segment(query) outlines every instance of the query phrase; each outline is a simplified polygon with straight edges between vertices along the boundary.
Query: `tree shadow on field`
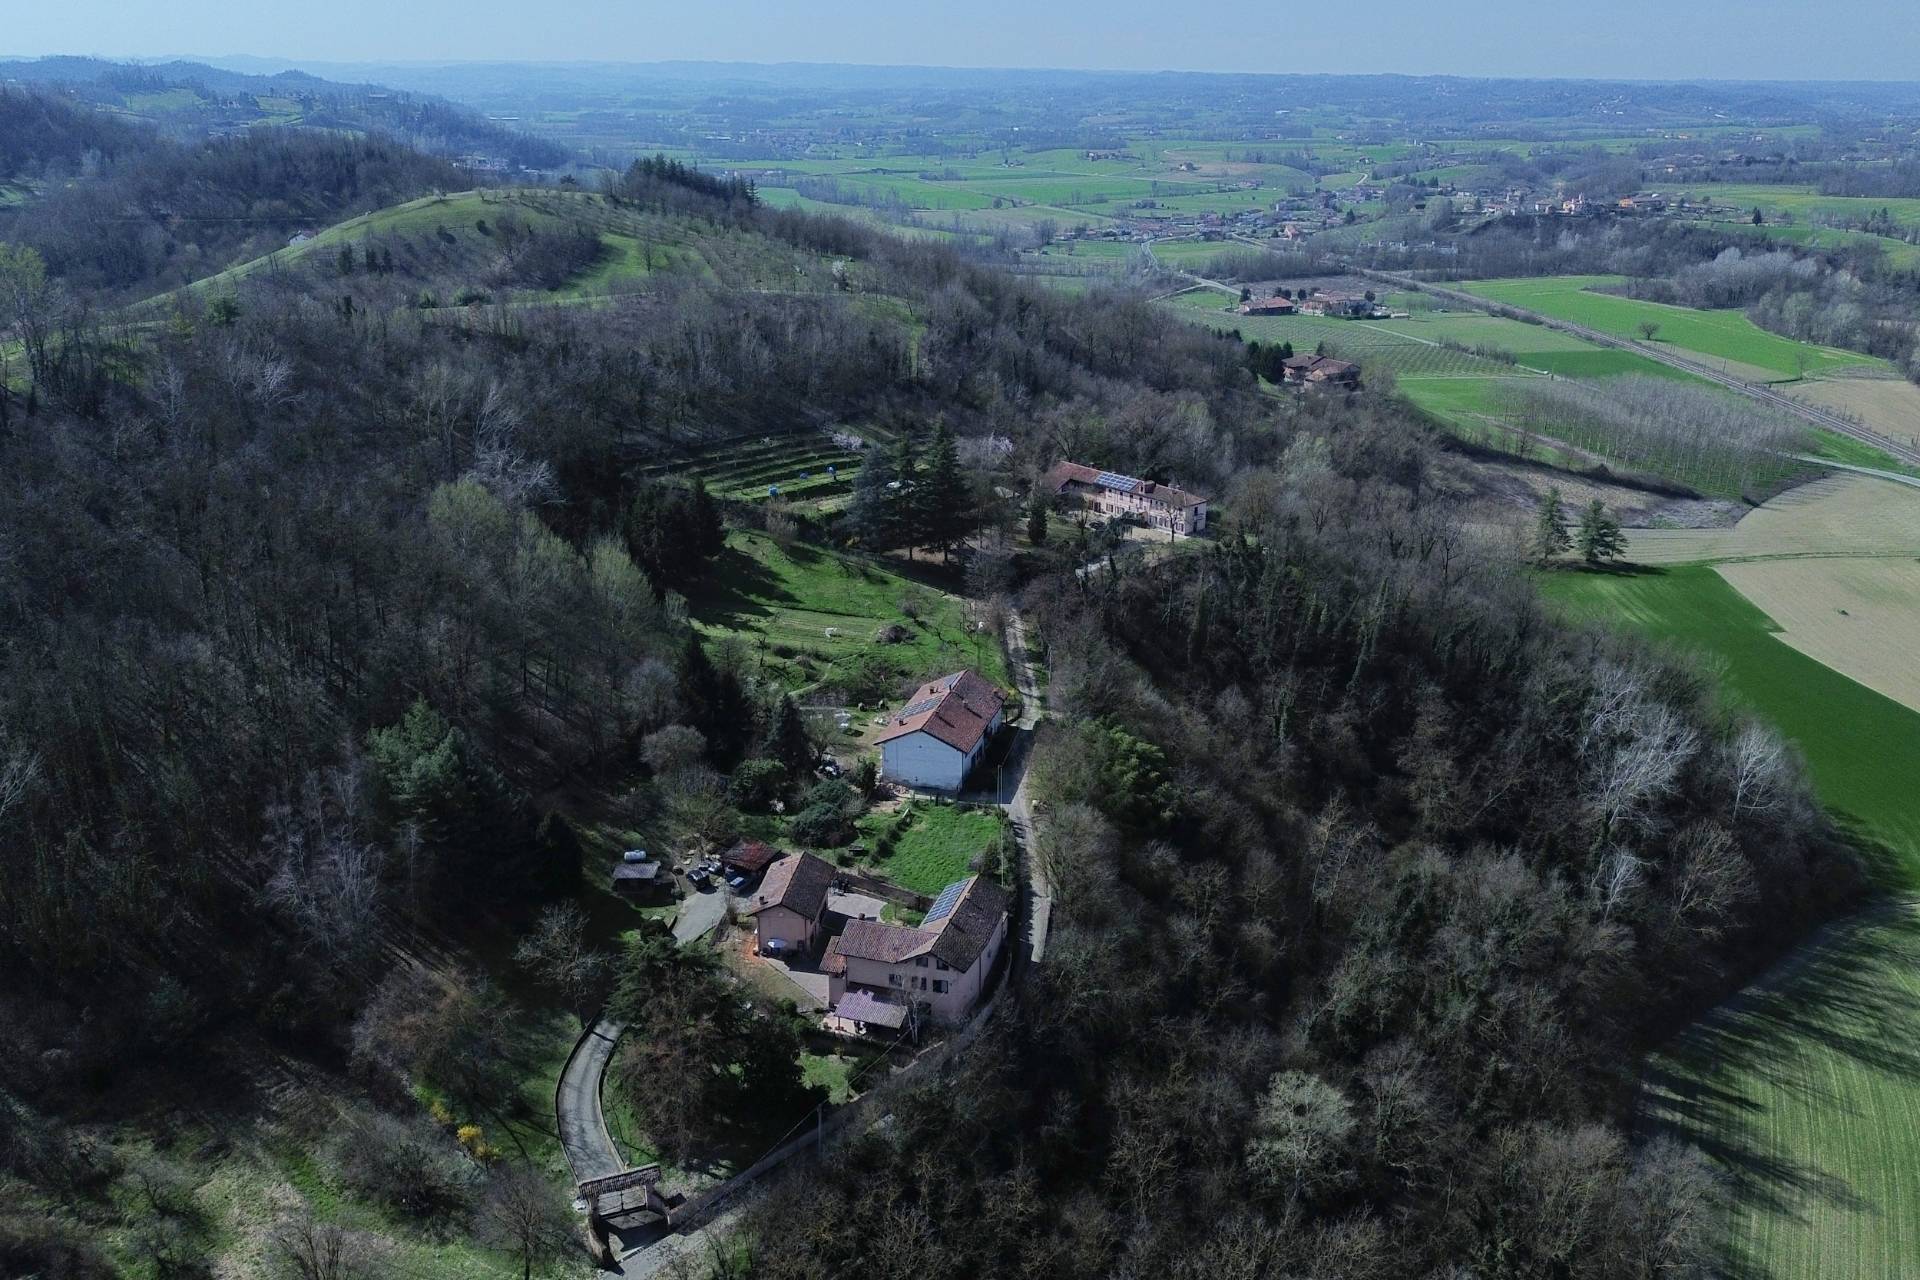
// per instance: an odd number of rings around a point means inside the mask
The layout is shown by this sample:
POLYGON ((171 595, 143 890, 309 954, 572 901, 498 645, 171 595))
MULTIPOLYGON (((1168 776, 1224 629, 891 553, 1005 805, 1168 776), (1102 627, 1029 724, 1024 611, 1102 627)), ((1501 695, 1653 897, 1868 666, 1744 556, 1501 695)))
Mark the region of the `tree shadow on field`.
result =
POLYGON ((687 609, 696 620, 712 625, 741 629, 743 619, 771 619, 775 614, 775 605, 793 606, 800 603, 780 578, 758 560, 734 547, 722 551, 706 574, 698 592, 689 596, 687 609))
MULTIPOLYGON (((1920 1089, 1920 996, 1900 981, 1895 971, 1920 967, 1920 912, 1912 903, 1883 902, 1821 931, 1773 971, 1651 1056, 1644 1073, 1638 1125, 1646 1137, 1669 1136, 1702 1149, 1724 1169, 1733 1208, 1799 1219, 1823 1208, 1878 1215, 1889 1207, 1865 1199, 1839 1170, 1816 1167, 1768 1141, 1778 1112, 1791 1124, 1793 1113, 1811 1114, 1816 1131, 1823 1116, 1860 1118, 1862 1099, 1837 1088, 1849 1073, 1832 1071, 1835 1057, 1854 1070, 1892 1078, 1900 1089, 1920 1089)), ((1730 1258, 1732 1275, 1756 1274, 1750 1262, 1730 1258)))
POLYGON ((1628 561, 1614 561, 1594 564, 1578 561, 1567 566, 1567 571, 1580 574, 1605 577, 1664 577, 1670 572, 1666 566, 1644 564, 1628 561))

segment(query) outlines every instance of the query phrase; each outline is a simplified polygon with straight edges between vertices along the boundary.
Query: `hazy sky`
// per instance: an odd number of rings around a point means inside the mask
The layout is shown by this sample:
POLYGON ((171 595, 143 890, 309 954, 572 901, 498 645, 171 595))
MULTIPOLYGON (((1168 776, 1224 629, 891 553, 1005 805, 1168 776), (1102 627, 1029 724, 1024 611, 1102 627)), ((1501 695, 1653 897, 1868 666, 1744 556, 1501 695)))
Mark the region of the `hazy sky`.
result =
POLYGON ((0 54, 249 55, 341 61, 556 60, 637 61, 676 59, 1295 72, 1322 71, 1646 78, 1920 79, 1920 3, 1910 0, 1325 0, 1320 3, 1197 3, 1189 0, 493 0, 0 0, 0 54))

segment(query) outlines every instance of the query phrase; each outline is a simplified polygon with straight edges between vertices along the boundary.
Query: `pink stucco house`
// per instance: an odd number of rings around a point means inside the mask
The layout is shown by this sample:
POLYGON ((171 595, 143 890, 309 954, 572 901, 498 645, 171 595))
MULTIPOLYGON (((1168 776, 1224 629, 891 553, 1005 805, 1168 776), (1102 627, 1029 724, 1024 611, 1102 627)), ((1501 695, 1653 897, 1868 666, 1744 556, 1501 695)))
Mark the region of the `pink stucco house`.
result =
POLYGON ((743 913, 755 921, 757 949, 761 954, 790 954, 811 952, 820 939, 821 925, 835 872, 832 865, 810 853, 791 853, 769 865, 761 883, 746 904, 743 913))
POLYGON ((947 1026, 964 1021, 981 999, 988 976, 1005 944, 1010 899, 1007 891, 977 875, 945 887, 917 928, 864 919, 849 921, 843 933, 829 943, 821 967, 829 977, 829 1006, 839 1020, 890 1029, 904 1026, 913 1011, 947 1026))
POLYGON ((1208 499, 1170 485, 1145 480, 1064 460, 1047 473, 1043 482, 1054 495, 1075 498, 1085 506, 1108 516, 1131 520, 1178 535, 1201 533, 1207 525, 1208 499))

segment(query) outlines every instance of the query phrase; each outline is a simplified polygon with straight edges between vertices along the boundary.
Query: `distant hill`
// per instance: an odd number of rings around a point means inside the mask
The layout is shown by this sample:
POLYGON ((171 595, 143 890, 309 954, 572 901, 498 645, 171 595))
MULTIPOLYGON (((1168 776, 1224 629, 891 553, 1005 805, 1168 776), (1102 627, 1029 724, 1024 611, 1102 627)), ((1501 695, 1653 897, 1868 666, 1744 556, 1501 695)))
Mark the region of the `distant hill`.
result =
POLYGON ((0 87, 0 237, 37 249, 53 274, 69 284, 119 297, 137 297, 183 284, 285 245, 299 232, 436 191, 471 186, 470 172, 382 135, 266 127, 233 136, 183 141, 60 96, 0 87))
POLYGON ((125 118, 147 122, 178 140, 226 135, 265 125, 383 134, 432 155, 469 160, 489 169, 553 169, 566 165, 572 156, 566 147, 492 122, 476 111, 429 94, 397 90, 370 83, 342 83, 297 70, 259 76, 193 61, 135 64, 80 57, 0 61, 0 84, 51 90, 125 118))

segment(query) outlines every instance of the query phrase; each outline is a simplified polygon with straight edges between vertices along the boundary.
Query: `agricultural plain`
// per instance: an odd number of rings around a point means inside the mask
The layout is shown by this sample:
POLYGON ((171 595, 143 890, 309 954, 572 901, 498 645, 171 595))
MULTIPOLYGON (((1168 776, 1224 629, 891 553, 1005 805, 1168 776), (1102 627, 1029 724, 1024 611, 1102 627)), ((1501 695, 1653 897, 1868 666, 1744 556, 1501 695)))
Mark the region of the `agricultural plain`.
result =
POLYGON ((1674 1136, 1707 1152, 1725 1175, 1727 1266, 1722 1274, 1761 1280, 1894 1280, 1920 1274, 1920 1196, 1915 1190, 1920 1164, 1920 984, 1920 908, 1904 903, 1837 925, 1811 940, 1771 974, 1677 1038, 1646 1064, 1640 1119, 1644 1133, 1674 1136))
POLYGON ((1597 287, 1625 284, 1624 276, 1564 276, 1468 282, 1456 286, 1463 291, 1580 325, 1616 337, 1643 340, 1642 324, 1659 325, 1655 340, 1700 357, 1736 375, 1759 381, 1783 381, 1855 366, 1883 368, 1885 363, 1858 353, 1794 341, 1759 328, 1738 311, 1705 311, 1656 303, 1592 291, 1597 287))
POLYGON ((1719 566, 1719 574, 1780 627, 1779 641, 1915 711, 1920 711, 1920 654, 1915 651, 1920 636, 1920 561, 1910 556, 1896 559, 1797 559, 1752 561, 1719 566))
POLYGON ((1833 377, 1809 382, 1792 388, 1791 395, 1819 406, 1839 410, 1852 416, 1867 427, 1884 435, 1920 445, 1920 387, 1900 377, 1833 377))
POLYGON ((1798 486, 1774 497, 1726 529, 1627 529, 1627 558, 1636 564, 1653 565, 1812 557, 1909 557, 1920 553, 1920 490, 1884 480, 1842 473, 1798 486))

